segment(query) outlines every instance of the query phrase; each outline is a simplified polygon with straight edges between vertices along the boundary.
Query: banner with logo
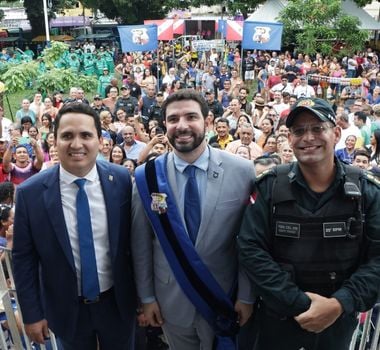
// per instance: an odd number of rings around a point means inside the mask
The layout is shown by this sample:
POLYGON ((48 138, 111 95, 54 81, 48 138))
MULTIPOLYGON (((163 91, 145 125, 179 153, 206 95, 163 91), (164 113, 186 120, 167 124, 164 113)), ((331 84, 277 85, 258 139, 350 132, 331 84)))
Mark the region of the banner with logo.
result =
POLYGON ((273 50, 280 50, 281 48, 283 25, 282 23, 255 22, 254 22, 245 21, 243 27, 243 33, 242 48, 245 49, 273 50))
POLYGON ((147 51, 156 50, 158 46, 157 25, 155 24, 151 24, 149 25, 140 25, 122 26, 118 26, 119 35, 121 44, 122 52, 141 51, 147 51))
POLYGON ((193 40, 192 43, 192 48, 196 51, 200 52, 203 51, 208 52, 206 51, 211 51, 211 49, 215 48, 217 52, 224 52, 225 41, 222 39, 217 39, 213 40, 193 40))

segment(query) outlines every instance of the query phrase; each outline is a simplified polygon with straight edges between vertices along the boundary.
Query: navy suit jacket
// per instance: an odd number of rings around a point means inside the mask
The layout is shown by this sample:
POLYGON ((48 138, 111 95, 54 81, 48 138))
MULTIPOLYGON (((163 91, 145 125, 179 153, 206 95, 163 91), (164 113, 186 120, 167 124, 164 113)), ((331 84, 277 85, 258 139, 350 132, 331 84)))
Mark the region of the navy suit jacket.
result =
MULTIPOLYGON (((15 283, 23 317, 25 323, 33 323, 46 318, 49 326, 57 335, 63 338, 71 338, 77 326, 77 318, 79 306, 77 281, 73 256, 64 217, 61 201, 59 178, 59 165, 54 167, 32 177, 17 187, 16 211, 15 216, 13 258, 15 283)), ((106 205, 112 266, 115 297, 122 320, 135 319, 136 299, 135 286, 133 280, 130 255, 130 240, 131 182, 128 172, 125 168, 107 162, 97 161, 97 167, 106 205)))

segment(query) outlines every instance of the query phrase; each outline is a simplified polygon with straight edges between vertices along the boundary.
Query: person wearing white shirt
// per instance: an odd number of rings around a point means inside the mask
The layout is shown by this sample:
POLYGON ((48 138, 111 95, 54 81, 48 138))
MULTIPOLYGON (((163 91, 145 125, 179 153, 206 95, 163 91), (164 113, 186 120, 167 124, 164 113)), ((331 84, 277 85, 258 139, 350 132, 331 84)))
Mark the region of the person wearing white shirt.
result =
POLYGON ((128 169, 111 163, 96 160, 102 139, 100 119, 95 111, 88 105, 74 102, 63 106, 56 117, 55 141, 60 163, 33 177, 18 186, 13 255, 15 282, 21 307, 27 335, 34 342, 43 344, 50 328, 60 340, 65 350, 97 350, 98 346, 106 350, 134 350, 134 330, 136 303, 134 280, 132 276, 129 249, 131 193, 132 185, 128 169), (83 226, 83 217, 87 221, 83 226))
POLYGON ((316 97, 315 90, 311 86, 307 84, 307 80, 305 76, 302 76, 300 79, 300 85, 296 86, 294 90, 294 95, 298 96, 296 97, 299 98, 312 98, 316 97))

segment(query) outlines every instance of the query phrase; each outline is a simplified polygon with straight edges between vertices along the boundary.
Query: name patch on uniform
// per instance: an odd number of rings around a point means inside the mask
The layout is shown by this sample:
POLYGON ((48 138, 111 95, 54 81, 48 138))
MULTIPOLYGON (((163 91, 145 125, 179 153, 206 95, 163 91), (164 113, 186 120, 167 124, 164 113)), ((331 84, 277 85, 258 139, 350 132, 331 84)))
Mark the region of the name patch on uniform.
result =
POLYGON ((346 237, 347 232, 346 231, 346 223, 344 222, 326 222, 328 223, 323 223, 323 232, 324 238, 346 237))
POLYGON ((300 236, 300 224, 298 223, 276 221, 276 229, 275 236, 291 238, 299 238, 300 236))

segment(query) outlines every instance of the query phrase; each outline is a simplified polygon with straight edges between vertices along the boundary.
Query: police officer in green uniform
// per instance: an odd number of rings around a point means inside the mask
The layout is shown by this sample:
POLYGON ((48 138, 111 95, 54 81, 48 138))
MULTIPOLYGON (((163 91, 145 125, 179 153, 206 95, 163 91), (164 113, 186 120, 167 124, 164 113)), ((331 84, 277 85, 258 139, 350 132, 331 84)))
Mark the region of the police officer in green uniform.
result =
POLYGON ((377 180, 363 171, 342 163, 334 157, 334 148, 341 135, 341 129, 336 126, 335 113, 326 101, 316 98, 298 100, 288 117, 286 124, 290 129, 289 141, 298 161, 289 165, 281 165, 259 176, 256 183, 255 203, 249 206, 245 212, 238 240, 240 262, 253 284, 257 298, 256 321, 258 330, 255 350, 347 350, 357 323, 357 313, 371 309, 377 300, 380 287, 380 188, 377 180))

